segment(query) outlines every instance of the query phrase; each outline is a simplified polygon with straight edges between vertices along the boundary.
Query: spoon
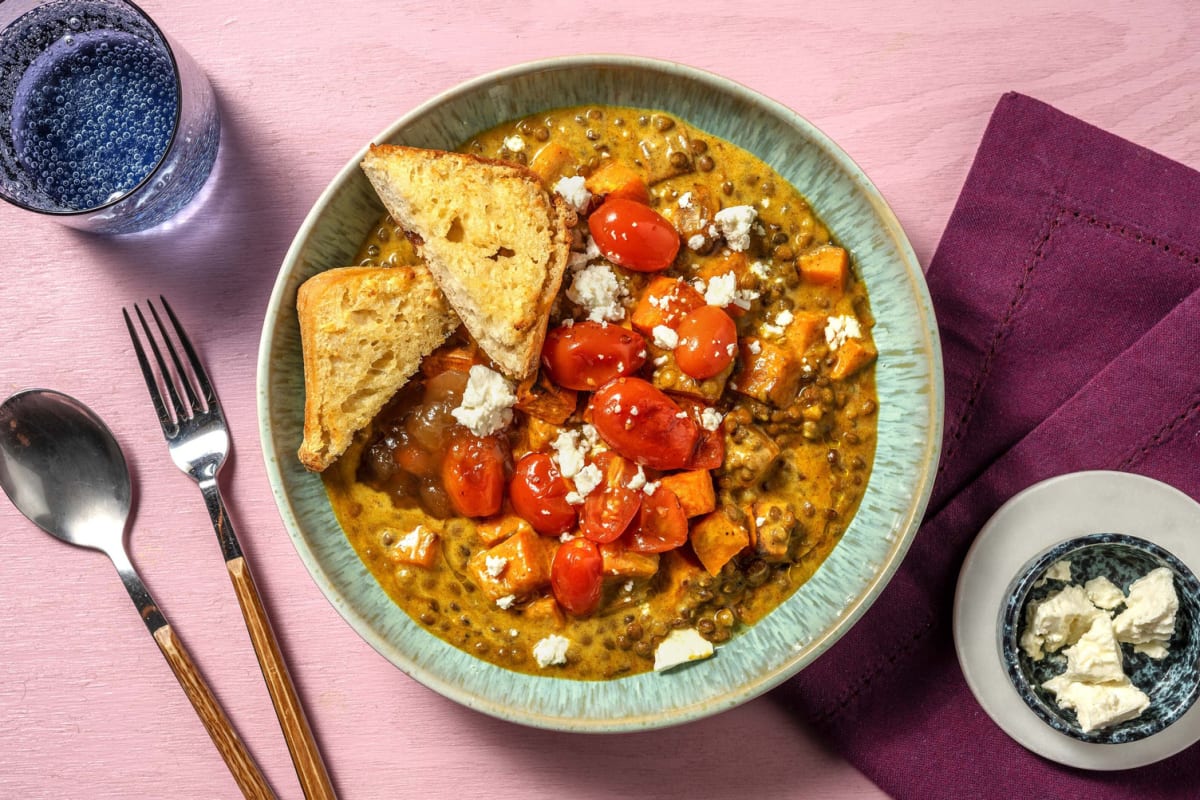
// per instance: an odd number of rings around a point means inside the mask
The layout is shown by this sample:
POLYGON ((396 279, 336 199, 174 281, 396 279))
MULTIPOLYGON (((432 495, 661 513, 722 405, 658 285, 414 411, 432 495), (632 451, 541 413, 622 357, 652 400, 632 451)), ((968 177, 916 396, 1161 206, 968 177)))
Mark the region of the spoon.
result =
POLYGON ((194 663, 157 606, 131 562, 123 543, 131 504, 131 479, 122 451, 109 429, 88 407, 73 398, 52 390, 32 389, 14 394, 0 405, 0 485, 20 512, 46 532, 69 544, 102 551, 111 559, 134 603, 246 798, 272 798, 276 797, 194 663))

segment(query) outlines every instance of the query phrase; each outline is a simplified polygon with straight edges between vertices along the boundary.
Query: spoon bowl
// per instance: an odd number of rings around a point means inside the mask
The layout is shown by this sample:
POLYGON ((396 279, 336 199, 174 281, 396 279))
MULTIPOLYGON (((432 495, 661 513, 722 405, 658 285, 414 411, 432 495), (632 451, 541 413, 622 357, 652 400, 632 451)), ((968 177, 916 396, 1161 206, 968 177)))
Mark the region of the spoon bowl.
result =
POLYGON ((65 542, 109 553, 124 549, 123 540, 131 505, 132 485, 124 455, 111 432, 93 411, 75 399, 56 391, 33 389, 14 394, 0 406, 0 483, 19 511, 45 531, 65 542))

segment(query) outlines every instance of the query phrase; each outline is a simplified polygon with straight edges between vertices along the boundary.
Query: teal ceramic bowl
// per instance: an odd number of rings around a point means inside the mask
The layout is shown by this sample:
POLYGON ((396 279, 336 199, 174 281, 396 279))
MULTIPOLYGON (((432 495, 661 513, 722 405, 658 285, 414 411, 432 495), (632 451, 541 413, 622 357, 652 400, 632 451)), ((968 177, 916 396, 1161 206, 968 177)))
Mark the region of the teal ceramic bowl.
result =
POLYGON ((854 624, 885 586, 903 558, 923 514, 936 469, 942 430, 942 374, 937 329, 921 269, 895 216, 867 177, 838 146, 796 113, 729 80, 674 63, 622 57, 594 56, 562 58, 517 66, 472 80, 409 112, 375 141, 447 149, 496 124, 549 108, 594 103, 661 109, 754 153, 800 189, 842 244, 851 250, 869 292, 876 323, 879 435, 874 469, 857 515, 816 575, 774 612, 718 649, 716 657, 670 673, 637 675, 606 682, 585 682, 515 673, 474 658, 430 635, 389 600, 346 541, 328 503, 321 480, 301 467, 295 455, 302 436, 304 385, 295 301, 298 285, 318 271, 347 264, 383 208, 357 166, 368 144, 364 142, 316 203, 295 238, 280 271, 265 320, 258 366, 258 409, 265 460, 281 516, 303 561, 328 599, 363 638, 407 674, 440 693, 479 711, 522 724, 572 731, 632 731, 674 724, 723 711, 764 693, 815 660, 854 624))

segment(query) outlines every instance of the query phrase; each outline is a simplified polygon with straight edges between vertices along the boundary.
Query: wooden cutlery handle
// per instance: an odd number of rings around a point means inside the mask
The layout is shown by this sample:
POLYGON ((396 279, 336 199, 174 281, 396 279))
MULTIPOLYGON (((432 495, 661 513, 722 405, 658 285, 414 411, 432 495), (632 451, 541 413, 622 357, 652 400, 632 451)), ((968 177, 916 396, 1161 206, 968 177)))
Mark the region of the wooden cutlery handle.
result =
POLYGON ((168 623, 153 631, 153 636, 245 797, 257 800, 274 800, 275 796, 253 758, 249 753, 186 650, 168 623))
POLYGON ((316 742, 300 702, 248 565, 243 556, 226 561, 227 566, 252 642, 305 796, 311 800, 335 800, 336 796, 316 742))

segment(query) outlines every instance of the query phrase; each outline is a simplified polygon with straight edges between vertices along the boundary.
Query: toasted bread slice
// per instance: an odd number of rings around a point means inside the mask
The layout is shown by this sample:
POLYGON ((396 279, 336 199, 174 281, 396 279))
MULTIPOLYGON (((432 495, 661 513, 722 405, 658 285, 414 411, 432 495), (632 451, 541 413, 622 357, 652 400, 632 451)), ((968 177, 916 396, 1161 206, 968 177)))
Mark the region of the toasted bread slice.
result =
POLYGON ((392 218, 408 233, 421 239, 418 248, 443 292, 483 351, 509 376, 521 380, 535 369, 545 335, 550 308, 559 290, 569 256, 570 230, 576 219, 561 197, 546 192, 537 176, 521 166, 463 154, 388 145, 373 145, 361 166, 392 218))
POLYGON ((366 426, 418 368, 422 359, 444 342, 460 323, 427 269, 420 265, 388 268, 352 267, 333 269, 315 275, 298 288, 297 307, 301 331, 306 398, 303 441, 297 455, 307 469, 320 472, 334 462, 350 444, 355 433, 366 426))

